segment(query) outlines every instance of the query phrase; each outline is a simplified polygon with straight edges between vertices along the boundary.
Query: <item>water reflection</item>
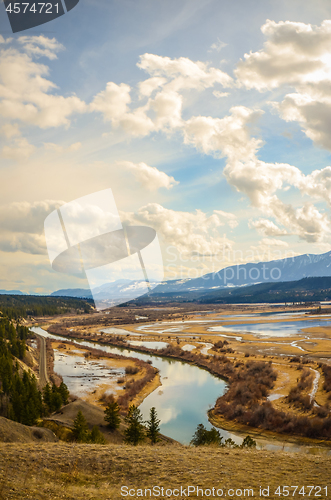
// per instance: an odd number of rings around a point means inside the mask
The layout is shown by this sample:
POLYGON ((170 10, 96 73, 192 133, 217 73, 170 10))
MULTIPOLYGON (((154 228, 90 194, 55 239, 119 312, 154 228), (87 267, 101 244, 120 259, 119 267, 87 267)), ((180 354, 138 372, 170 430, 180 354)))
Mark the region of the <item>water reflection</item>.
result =
MULTIPOLYGON (((215 377, 206 371, 199 368, 173 359, 135 352, 127 349, 121 349, 86 341, 74 340, 77 345, 97 348, 106 352, 121 354, 127 357, 134 357, 145 361, 151 360, 153 366, 159 369, 161 378, 162 386, 147 396, 140 406, 144 419, 148 419, 150 408, 154 406, 161 421, 161 432, 166 435, 184 444, 188 444, 192 437, 198 424, 202 423, 207 429, 211 428, 207 415, 208 409, 214 406, 216 399, 226 391, 226 383, 222 380, 215 377)), ((330 454, 330 449, 307 446, 260 438, 256 438, 258 447, 273 450, 295 451, 308 453, 323 452, 330 454)), ((246 434, 234 434, 223 429, 219 429, 222 436, 226 439, 230 436, 237 444, 241 443, 246 434)), ((37 326, 30 330, 46 337, 52 338, 56 341, 61 340, 69 340, 64 337, 52 335, 37 326)))
POLYGON ((304 333, 302 328, 323 327, 327 327, 331 326, 331 320, 329 318, 322 320, 305 320, 289 322, 261 323, 232 324, 229 326, 224 326, 218 325, 207 328, 209 332, 231 332, 250 333, 259 337, 285 337, 292 336, 304 333))

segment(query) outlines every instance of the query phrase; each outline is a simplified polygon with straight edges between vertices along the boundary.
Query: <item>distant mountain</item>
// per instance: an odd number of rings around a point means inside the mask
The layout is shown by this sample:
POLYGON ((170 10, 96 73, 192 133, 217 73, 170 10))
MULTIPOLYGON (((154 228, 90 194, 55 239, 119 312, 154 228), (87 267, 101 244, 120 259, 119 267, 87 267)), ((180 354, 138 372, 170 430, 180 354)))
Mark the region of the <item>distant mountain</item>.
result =
MULTIPOLYGON (((263 283, 244 287, 200 292, 200 296, 195 300, 200 303, 223 303, 227 304, 244 303, 262 303, 297 302, 310 302, 331 301, 331 277, 312 277, 293 282, 269 283, 263 283)), ((186 293, 181 296, 185 298, 190 293, 186 293)))
MULTIPOLYGON (((265 283, 274 283, 295 282, 307 277, 331 277, 331 251, 321 255, 309 254, 266 262, 251 263, 229 266, 215 273, 211 273, 195 279, 182 279, 165 281, 154 288, 145 298, 167 295, 180 295, 190 293, 190 297, 200 297, 201 293, 254 285, 265 283)), ((93 296, 96 301, 106 301, 115 302, 119 298, 129 301, 133 299, 137 288, 145 287, 145 282, 121 279, 93 289, 93 296)), ((87 289, 63 289, 52 293, 51 296, 63 296, 81 298, 92 298, 92 292, 87 289)))
POLYGON ((280 282, 297 281, 307 277, 312 277, 331 276, 331 252, 318 255, 312 254, 308 254, 277 260, 267 262, 251 263, 229 266, 215 273, 211 273, 195 279, 173 280, 164 282, 156 287, 153 291, 153 294, 185 292, 189 292, 205 290, 222 289, 230 287, 248 286, 254 284, 270 282, 280 282))
POLYGON ((27 295, 27 294, 19 290, 0 290, 0 294, 3 295, 27 295))
POLYGON ((137 296, 137 289, 143 288, 143 294, 145 291, 147 282, 139 280, 134 281, 126 279, 119 279, 114 282, 108 283, 98 287, 93 288, 92 291, 88 289, 63 289, 52 293, 51 296, 57 297, 61 296, 62 297, 93 298, 95 302, 99 306, 107 304, 107 308, 121 303, 131 301, 137 296))
POLYGON ((92 294, 90 290, 91 289, 62 289, 52 293, 50 296, 59 297, 68 297, 83 298, 87 298, 91 299, 92 298, 92 294))

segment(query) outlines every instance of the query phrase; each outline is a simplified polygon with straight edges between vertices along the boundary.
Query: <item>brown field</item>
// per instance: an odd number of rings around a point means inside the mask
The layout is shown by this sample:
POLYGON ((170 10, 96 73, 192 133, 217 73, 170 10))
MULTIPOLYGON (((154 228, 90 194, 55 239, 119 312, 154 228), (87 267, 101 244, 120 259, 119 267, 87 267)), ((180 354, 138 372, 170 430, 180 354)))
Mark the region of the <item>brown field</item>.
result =
MULTIPOLYGON (((232 496, 228 489, 243 490, 236 497, 264 498, 259 495, 260 488, 270 488, 268 498, 272 500, 285 497, 275 494, 277 487, 285 485, 330 487, 330 472, 331 458, 319 455, 300 455, 300 461, 297 454, 236 449, 220 449, 209 447, 192 448, 176 445, 171 447, 114 445, 107 446, 49 443, 36 445, 26 444, 0 444, 0 498, 7 500, 31 499, 36 500, 118 500, 124 498, 121 494, 121 486, 127 486, 136 490, 150 488, 154 485, 174 489, 179 487, 197 486, 203 489, 222 488, 227 497, 232 496), (253 497, 247 493, 249 488, 253 489, 253 497)), ((291 498, 308 498, 308 494, 304 496, 291 494, 291 498)), ((201 494, 191 493, 189 498, 201 498, 201 494)), ((322 489, 321 499, 327 498, 322 489)), ((140 498, 135 495, 130 498, 140 498)), ((314 489, 313 494, 319 491, 314 489)))

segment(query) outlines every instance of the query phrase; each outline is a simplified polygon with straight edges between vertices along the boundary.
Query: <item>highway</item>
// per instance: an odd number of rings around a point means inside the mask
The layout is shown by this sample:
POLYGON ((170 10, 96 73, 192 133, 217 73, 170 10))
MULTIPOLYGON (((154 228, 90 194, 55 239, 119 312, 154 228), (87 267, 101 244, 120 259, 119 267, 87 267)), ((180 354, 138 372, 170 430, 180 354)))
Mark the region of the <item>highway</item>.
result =
POLYGON ((46 341, 44 337, 40 335, 36 334, 35 334, 38 338, 40 342, 40 348, 39 369, 39 384, 42 389, 49 381, 47 373, 46 351, 46 341))

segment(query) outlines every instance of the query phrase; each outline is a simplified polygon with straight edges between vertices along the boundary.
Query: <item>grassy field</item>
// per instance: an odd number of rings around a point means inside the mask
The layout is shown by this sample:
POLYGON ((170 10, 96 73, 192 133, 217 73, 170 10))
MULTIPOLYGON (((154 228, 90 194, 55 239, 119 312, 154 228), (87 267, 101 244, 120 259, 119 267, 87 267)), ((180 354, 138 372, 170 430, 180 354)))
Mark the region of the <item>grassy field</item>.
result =
MULTIPOLYGON (((290 453, 206 447, 194 448, 177 445, 167 446, 143 446, 113 445, 109 446, 54 443, 38 444, 0 444, 0 496, 1 500, 18 499, 49 500, 67 499, 72 500, 117 500, 125 497, 121 495, 121 487, 126 486, 135 490, 135 494, 127 498, 140 498, 137 489, 151 488, 155 485, 173 490, 182 486, 186 492, 189 485, 206 489, 214 489, 223 488, 223 496, 235 498, 261 498, 258 489, 270 487, 268 498, 273 499, 285 498, 274 493, 278 486, 329 486, 328 497, 322 489, 319 499, 327 499, 331 494, 330 473, 331 457, 290 453), (253 488, 253 496, 249 494, 243 490, 253 488), (234 489, 234 494, 228 489, 234 489)), ((293 498, 308 498, 308 488, 305 494, 289 495, 293 498)), ((203 495, 192 492, 189 498, 201 498, 203 495)), ((177 498, 173 495, 163 494, 158 498, 177 498)), ((312 497, 319 490, 313 490, 312 497)), ((145 498, 150 498, 148 491, 145 498)))

